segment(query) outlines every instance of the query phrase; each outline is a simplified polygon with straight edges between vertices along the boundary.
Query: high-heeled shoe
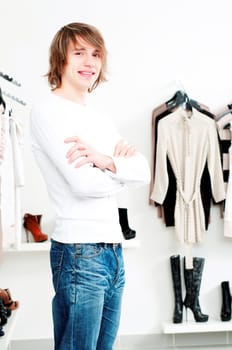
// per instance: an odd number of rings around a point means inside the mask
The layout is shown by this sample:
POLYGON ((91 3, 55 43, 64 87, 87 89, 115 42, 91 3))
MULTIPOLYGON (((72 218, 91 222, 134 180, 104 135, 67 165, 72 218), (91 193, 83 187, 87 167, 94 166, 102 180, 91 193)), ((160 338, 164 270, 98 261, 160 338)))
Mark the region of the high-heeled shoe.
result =
POLYGON ((10 315, 12 310, 14 310, 18 308, 19 306, 19 301, 13 301, 11 295, 9 288, 4 289, 0 288, 0 298, 3 302, 4 306, 7 310, 8 314, 9 317, 10 315))
POLYGON ((33 237, 35 242, 42 242, 47 240, 48 239, 48 235, 43 233, 41 230, 40 225, 40 223, 42 215, 34 215, 27 213, 24 216, 24 220, 23 225, 26 231, 27 238, 27 242, 29 242, 29 232, 31 233, 33 237))

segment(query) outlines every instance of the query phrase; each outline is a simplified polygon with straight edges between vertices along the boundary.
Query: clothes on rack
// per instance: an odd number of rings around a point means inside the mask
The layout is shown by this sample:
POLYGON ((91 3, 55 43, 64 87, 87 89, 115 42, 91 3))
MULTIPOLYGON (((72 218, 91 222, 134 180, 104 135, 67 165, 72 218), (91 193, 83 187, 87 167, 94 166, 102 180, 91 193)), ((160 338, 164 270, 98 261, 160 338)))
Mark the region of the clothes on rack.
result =
POLYGON ((20 198, 19 190, 24 184, 23 164, 22 160, 21 149, 23 136, 21 123, 13 115, 13 113, 6 108, 3 114, 0 115, 0 132, 1 136, 0 149, 0 223, 1 227, 0 232, 0 237, 1 247, 8 247, 21 239, 21 228, 22 224, 21 221, 20 198))
POLYGON ((217 202, 221 202, 225 197, 225 193, 222 172, 217 134, 215 122, 210 113, 203 113, 203 109, 199 104, 195 104, 199 109, 192 107, 191 115, 180 105, 175 106, 174 111, 168 112, 168 108, 160 107, 159 111, 163 110, 163 114, 158 123, 154 136, 156 140, 153 144, 154 164, 153 169, 154 173, 154 177, 153 181, 154 185, 151 194, 151 199, 156 203, 163 205, 169 190, 173 194, 168 198, 172 198, 171 208, 174 215, 174 223, 177 235, 180 241, 189 244, 200 242, 203 240, 206 227, 206 210, 204 210, 204 196, 202 196, 202 191, 205 186, 202 186, 202 181, 205 181, 207 190, 206 201, 213 198, 217 202), (169 173, 171 169, 173 181, 176 187, 174 191, 169 189, 170 181, 169 173), (205 172, 205 180, 203 177, 205 172))
MULTIPOLYGON (((174 100, 174 103, 170 100, 157 107, 153 110, 152 117, 152 177, 150 187, 149 204, 157 206, 158 216, 164 220, 166 226, 175 226, 174 213, 175 209, 176 197, 176 179, 169 161, 167 156, 167 165, 168 177, 169 179, 167 193, 163 203, 161 205, 155 202, 151 197, 153 191, 155 179, 156 153, 158 124, 161 119, 175 111, 178 107, 178 103, 174 100)), ((200 187, 202 202, 204 210, 205 218, 205 228, 208 229, 208 225, 210 220, 210 207, 212 198, 212 194, 209 174, 208 169, 206 164, 201 178, 201 183, 200 187)), ((208 107, 203 104, 191 99, 189 102, 191 105, 197 107, 200 112, 206 115, 212 119, 214 119, 214 115, 210 112, 208 107)))
POLYGON ((223 177, 225 186, 225 190, 227 190, 227 188, 229 177, 229 163, 230 165, 229 156, 229 149, 231 145, 231 128, 230 124, 232 120, 232 106, 231 109, 229 104, 224 111, 219 114, 215 116, 216 124, 218 132, 219 138, 221 155, 222 159, 223 173, 223 177))
POLYGON ((224 223, 224 236, 232 238, 232 176, 231 172, 230 167, 232 163, 232 150, 231 146, 232 134, 232 106, 228 105, 225 111, 221 112, 216 118, 216 123, 218 130, 221 148, 221 152, 223 168, 223 174, 224 182, 225 186, 226 196, 224 203, 223 211, 224 223))
MULTIPOLYGON (((3 91, 0 87, 0 133, 1 137, 0 144, 0 252, 3 247, 8 247, 14 245, 15 248, 18 248, 21 242, 22 215, 21 214, 21 195, 20 190, 24 183, 23 161, 21 151, 23 143, 23 126, 20 118, 15 116, 14 113, 19 104, 24 106, 25 102, 18 98, 15 93, 13 95, 10 87, 8 91, 3 91)), ((22 85, 7 73, 0 72, 0 78, 9 82, 11 86, 15 85, 18 87, 22 85)))

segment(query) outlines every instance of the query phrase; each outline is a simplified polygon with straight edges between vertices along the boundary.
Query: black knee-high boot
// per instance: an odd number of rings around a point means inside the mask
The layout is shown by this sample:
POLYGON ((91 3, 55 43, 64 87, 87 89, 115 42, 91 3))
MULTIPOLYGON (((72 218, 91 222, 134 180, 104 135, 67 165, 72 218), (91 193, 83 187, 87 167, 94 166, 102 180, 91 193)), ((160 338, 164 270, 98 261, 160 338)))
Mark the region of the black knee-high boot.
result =
POLYGON ((126 240, 130 239, 135 238, 136 234, 136 231, 131 229, 129 226, 128 219, 127 209, 125 208, 118 208, 119 216, 119 220, 123 235, 126 240))
POLYGON ((173 323, 181 323, 183 319, 183 305, 182 294, 181 279, 180 260, 180 256, 178 255, 174 255, 170 257, 171 270, 172 274, 173 287, 175 302, 173 317, 173 323))
POLYGON ((184 261, 184 277, 186 289, 186 296, 184 301, 184 305, 186 308, 186 312, 189 307, 192 311, 196 322, 204 322, 208 321, 208 315, 203 314, 200 307, 199 300, 200 287, 202 278, 202 275, 204 264, 205 259, 203 258, 194 257, 193 260, 193 269, 186 269, 185 262, 185 258, 184 261))
POLYGON ((221 315, 221 321, 227 321, 231 320, 231 295, 230 290, 229 281, 223 281, 222 283, 221 281, 222 299, 222 303, 221 312, 220 317, 221 315))

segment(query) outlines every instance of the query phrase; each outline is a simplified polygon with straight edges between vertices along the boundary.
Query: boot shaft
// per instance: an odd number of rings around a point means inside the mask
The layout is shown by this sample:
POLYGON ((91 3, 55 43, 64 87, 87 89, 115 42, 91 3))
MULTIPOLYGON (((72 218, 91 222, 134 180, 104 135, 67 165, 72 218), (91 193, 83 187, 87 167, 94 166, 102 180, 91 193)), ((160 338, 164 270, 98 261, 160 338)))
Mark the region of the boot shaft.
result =
POLYGON ((193 295, 193 292, 195 297, 199 296, 200 288, 202 279, 202 275, 204 266, 205 258, 193 257, 193 269, 187 269, 186 266, 186 262, 184 257, 184 277, 186 289, 186 293, 189 294, 193 295))
POLYGON ((126 240, 130 239, 135 238, 136 234, 136 231, 130 228, 129 225, 128 219, 127 208, 118 208, 119 217, 119 221, 123 235, 126 240))
POLYGON ((181 275, 180 256, 178 255, 174 255, 170 257, 170 262, 172 278, 175 303, 173 317, 173 322, 176 323, 181 323, 183 318, 183 307, 182 292, 181 275))
POLYGON ((129 228, 128 216, 127 209, 128 208, 118 208, 119 216, 119 220, 122 230, 125 230, 129 228))
POLYGON ((204 322, 208 321, 208 315, 203 314, 200 307, 199 300, 200 289, 202 278, 203 269, 205 260, 204 258, 193 257, 193 268, 191 269, 186 269, 185 258, 184 261, 184 277, 186 289, 186 294, 184 302, 185 307, 191 309, 194 315, 195 321, 200 322, 204 322))
POLYGON ((180 256, 178 255, 174 255, 170 257, 170 262, 172 278, 174 289, 175 294, 182 295, 181 280, 181 271, 180 256))
POLYGON ((222 300, 221 311, 220 315, 222 321, 230 321, 231 319, 231 295, 230 290, 229 281, 224 281, 222 282, 221 283, 222 300))

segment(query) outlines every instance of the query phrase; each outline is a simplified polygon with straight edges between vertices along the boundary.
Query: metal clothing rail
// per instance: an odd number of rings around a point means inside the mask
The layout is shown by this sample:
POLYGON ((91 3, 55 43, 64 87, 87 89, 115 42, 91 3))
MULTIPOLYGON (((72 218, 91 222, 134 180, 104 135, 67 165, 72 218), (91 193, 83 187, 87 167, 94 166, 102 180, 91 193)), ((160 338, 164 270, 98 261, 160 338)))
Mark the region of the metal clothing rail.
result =
POLYGON ((20 87, 21 85, 21 83, 20 83, 12 77, 11 77, 7 74, 4 73, 0 71, 0 77, 1 77, 6 80, 14 84, 15 85, 20 87))
POLYGON ((26 102, 13 95, 12 95, 9 93, 5 91, 2 91, 2 94, 11 99, 25 106, 26 104, 26 102))

